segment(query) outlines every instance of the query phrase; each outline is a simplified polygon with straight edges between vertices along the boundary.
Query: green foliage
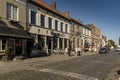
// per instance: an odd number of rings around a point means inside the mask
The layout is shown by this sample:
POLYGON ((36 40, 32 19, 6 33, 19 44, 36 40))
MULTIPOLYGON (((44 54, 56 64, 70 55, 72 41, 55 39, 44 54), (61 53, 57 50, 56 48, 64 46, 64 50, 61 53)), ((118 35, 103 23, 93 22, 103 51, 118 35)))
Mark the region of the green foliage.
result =
POLYGON ((120 44, 120 36, 119 38, 119 46, 120 44))
POLYGON ((5 54, 8 55, 10 54, 10 49, 7 45, 5 49, 5 54))
POLYGON ((108 41, 108 45, 109 47, 114 46, 115 48, 115 42, 111 39, 109 40, 108 41))

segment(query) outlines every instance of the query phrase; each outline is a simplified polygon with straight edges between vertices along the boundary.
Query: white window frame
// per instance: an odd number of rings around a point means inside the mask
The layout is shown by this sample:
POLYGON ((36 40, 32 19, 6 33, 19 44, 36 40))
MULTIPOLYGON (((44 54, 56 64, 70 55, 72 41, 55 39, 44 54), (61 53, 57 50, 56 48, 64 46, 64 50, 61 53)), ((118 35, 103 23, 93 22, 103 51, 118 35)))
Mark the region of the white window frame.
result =
POLYGON ((65 24, 65 32, 68 33, 68 24, 65 24))
POLYGON ((58 20, 54 20, 54 27, 55 31, 58 31, 58 25, 59 27, 58 23, 58 20), (57 29, 56 28, 57 25, 57 29), (57 21, 57 24, 56 23, 57 21))
POLYGON ((85 28, 83 28, 83 34, 85 34, 85 28))
POLYGON ((86 35, 88 35, 88 29, 86 29, 86 35))
POLYGON ((18 10, 19 11, 17 6, 13 5, 14 4, 7 3, 7 17, 8 19, 18 21, 19 19, 18 15, 19 17, 18 12, 19 14, 18 10), (15 12, 14 13, 14 11, 15 11, 15 12))
MULTIPOLYGON (((42 27, 46 27, 46 23, 48 22, 46 16, 43 14, 41 14, 40 17, 40 26, 42 27), (44 25, 42 25, 42 21, 41 17, 44 16, 44 25)), ((49 25, 47 23, 48 26, 47 27, 49 28, 49 25)))
POLYGON ((91 36, 91 31, 89 31, 89 36, 91 36))
POLYGON ((70 31, 71 27, 70 29, 71 25, 69 23, 68 25, 68 33, 70 33, 70 31))
POLYGON ((49 29, 53 29, 53 18, 49 17, 48 18, 48 27, 49 29))
POLYGON ((37 12, 33 10, 30 10, 30 22, 28 23, 33 24, 31 19, 32 17, 31 15, 33 11, 34 12, 36 13, 35 18, 36 18, 35 21, 34 25, 36 25, 37 21, 37 12))
MULTIPOLYGON (((3 47, 3 43, 2 40, 4 39, 0 38, 0 51, 4 51, 3 47)), ((7 42, 7 40, 5 38, 6 42, 7 42)), ((6 47, 6 43, 4 44, 6 47)))

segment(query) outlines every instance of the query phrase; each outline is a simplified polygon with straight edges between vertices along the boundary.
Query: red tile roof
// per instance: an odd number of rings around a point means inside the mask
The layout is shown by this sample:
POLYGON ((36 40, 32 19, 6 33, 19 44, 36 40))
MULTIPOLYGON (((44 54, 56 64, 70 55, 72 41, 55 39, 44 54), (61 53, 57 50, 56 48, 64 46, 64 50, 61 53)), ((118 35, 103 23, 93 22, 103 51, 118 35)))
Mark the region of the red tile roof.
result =
POLYGON ((41 0, 29 0, 27 1, 33 2, 40 5, 41 6, 49 10, 54 13, 63 17, 70 20, 71 18, 68 16, 67 16, 63 13, 53 8, 49 5, 41 0))
POLYGON ((59 11, 49 5, 41 0, 27 0, 30 2, 38 4, 38 5, 43 7, 48 10, 49 10, 54 13, 63 17, 69 20, 71 20, 79 24, 84 25, 82 23, 77 20, 76 20, 71 17, 66 15, 66 14, 59 11))
POLYGON ((79 21, 72 18, 71 19, 71 20, 79 24, 83 25, 82 22, 79 21))

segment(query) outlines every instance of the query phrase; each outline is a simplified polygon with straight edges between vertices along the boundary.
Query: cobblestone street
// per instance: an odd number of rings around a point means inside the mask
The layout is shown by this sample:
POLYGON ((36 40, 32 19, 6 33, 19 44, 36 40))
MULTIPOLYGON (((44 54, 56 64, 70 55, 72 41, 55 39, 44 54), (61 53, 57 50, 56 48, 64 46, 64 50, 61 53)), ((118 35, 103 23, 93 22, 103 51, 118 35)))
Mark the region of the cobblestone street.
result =
POLYGON ((117 55, 119 54, 115 52, 111 52, 108 54, 95 54, 87 53, 81 56, 76 56, 76 55, 69 57, 66 55, 53 55, 45 57, 40 57, 27 59, 23 60, 19 60, 7 62, 0 62, 0 80, 36 80, 107 80, 105 79, 114 80, 118 80, 119 76, 118 74, 116 77, 116 70, 119 70, 120 68, 120 58, 119 60, 120 55, 117 55), (88 54, 90 55, 87 55, 88 54))

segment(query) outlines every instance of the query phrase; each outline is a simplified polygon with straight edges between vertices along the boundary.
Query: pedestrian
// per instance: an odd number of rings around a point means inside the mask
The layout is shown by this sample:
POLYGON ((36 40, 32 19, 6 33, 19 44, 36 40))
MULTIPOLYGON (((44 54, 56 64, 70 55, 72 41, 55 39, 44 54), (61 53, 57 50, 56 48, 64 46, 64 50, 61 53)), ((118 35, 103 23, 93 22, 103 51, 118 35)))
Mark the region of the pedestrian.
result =
POLYGON ((78 53, 78 48, 76 46, 75 50, 76 56, 78 53))
POLYGON ((68 54, 68 56, 71 56, 71 44, 69 42, 68 54))
POLYGON ((45 45, 45 48, 47 55, 51 55, 50 54, 48 51, 48 45, 45 45))
POLYGON ((97 53, 97 49, 98 48, 94 47, 94 52, 97 53))
POLYGON ((89 50, 89 52, 92 52, 92 47, 90 45, 89 50))
POLYGON ((68 50, 69 49, 65 48, 65 52, 67 55, 68 51, 68 50))
POLYGON ((77 56, 80 56, 81 54, 81 50, 80 45, 77 50, 78 52, 77 56))

